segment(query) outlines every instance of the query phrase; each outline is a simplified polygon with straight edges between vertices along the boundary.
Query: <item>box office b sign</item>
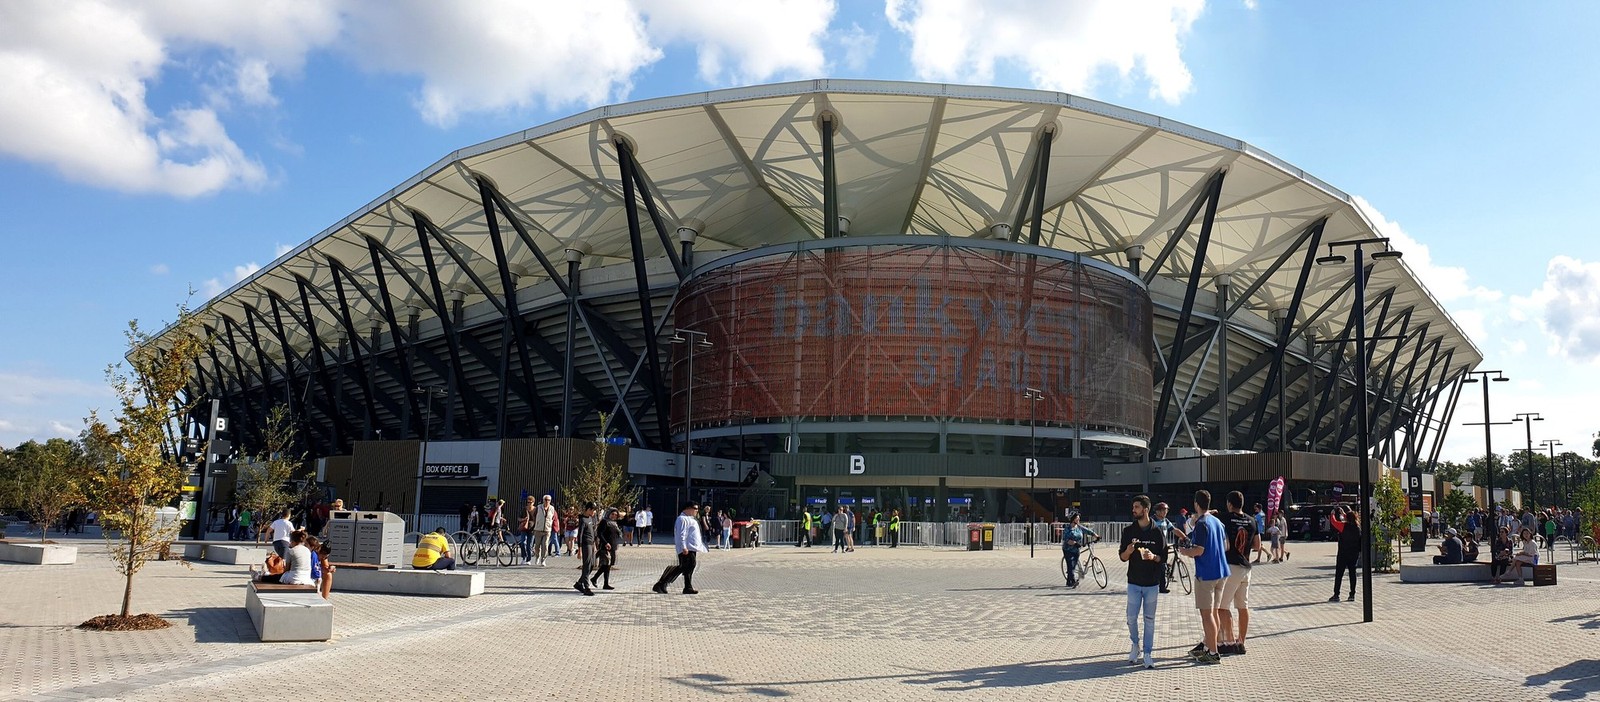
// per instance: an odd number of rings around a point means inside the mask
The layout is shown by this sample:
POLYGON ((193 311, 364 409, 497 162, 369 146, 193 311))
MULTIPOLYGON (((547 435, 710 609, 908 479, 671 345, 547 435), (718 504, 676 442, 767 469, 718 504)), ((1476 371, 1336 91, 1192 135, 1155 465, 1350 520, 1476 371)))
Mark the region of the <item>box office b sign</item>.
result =
POLYGON ((479 478, 480 463, 428 463, 423 466, 422 478, 479 478))

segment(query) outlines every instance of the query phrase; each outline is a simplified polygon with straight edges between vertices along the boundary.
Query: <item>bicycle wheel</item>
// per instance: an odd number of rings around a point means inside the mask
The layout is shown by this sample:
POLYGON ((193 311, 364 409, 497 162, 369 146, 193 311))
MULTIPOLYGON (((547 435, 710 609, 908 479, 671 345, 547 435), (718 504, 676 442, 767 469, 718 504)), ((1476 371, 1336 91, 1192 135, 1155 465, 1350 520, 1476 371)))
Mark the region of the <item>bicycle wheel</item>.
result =
POLYGON ((1184 561, 1180 559, 1175 562, 1175 569, 1177 577, 1185 595, 1192 594, 1193 582, 1188 567, 1184 561))
POLYGON ((1108 573, 1101 559, 1091 556, 1089 564, 1094 579, 1097 585, 1102 589, 1106 588, 1109 582, 1108 573))
POLYGON ((494 544, 494 551, 495 559, 501 567, 510 567, 515 561, 515 552, 512 546, 502 539, 494 544))
POLYGON ((480 559, 481 553, 481 546, 475 538, 469 536, 467 539, 460 543, 460 556, 463 564, 469 566, 473 566, 477 564, 480 559))

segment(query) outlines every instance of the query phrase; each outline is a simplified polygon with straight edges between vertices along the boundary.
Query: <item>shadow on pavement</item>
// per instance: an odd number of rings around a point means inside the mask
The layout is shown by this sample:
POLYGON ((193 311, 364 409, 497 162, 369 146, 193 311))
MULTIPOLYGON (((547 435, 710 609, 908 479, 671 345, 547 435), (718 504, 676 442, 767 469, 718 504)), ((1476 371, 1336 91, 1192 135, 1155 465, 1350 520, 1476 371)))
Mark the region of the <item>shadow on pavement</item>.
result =
POLYGON ((238 607, 198 607, 167 612, 163 616, 170 619, 180 619, 193 628, 196 643, 223 643, 256 642, 256 636, 250 618, 243 606, 238 607))
MULTIPOLYGON (((815 680, 740 682, 724 675, 705 673, 666 678, 671 681, 699 692, 717 694, 744 694, 768 697, 784 697, 794 695, 807 686, 869 681, 896 681, 908 685, 930 686, 939 691, 958 691, 993 688, 1012 688, 1051 684, 1064 680, 1084 680, 1115 677, 1143 672, 1143 668, 1128 665, 1115 655, 1099 655, 1076 658, 979 667, 946 671, 911 671, 904 673, 815 680)), ((1171 649, 1161 650, 1165 658, 1157 667, 1171 667, 1171 649)))
POLYGON ((1525 686, 1542 686, 1565 680, 1558 691, 1551 693, 1550 698, 1556 700, 1573 700, 1585 698, 1591 693, 1600 692, 1600 660, 1579 660, 1558 667, 1546 673, 1528 676, 1525 686))
POLYGON ((1557 618, 1548 621, 1551 623, 1580 622, 1578 626, 1582 629, 1600 629, 1600 613, 1595 614, 1583 614, 1557 618))

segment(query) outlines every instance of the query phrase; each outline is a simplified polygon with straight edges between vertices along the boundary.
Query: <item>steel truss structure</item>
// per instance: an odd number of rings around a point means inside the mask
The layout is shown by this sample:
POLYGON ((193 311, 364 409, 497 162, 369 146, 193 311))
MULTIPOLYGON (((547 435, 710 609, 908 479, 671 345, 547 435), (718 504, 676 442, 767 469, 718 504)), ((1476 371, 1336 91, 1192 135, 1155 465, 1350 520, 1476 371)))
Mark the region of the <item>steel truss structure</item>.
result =
MULTIPOLYGON (((672 319, 682 284, 724 256, 822 239, 933 236, 1070 252, 1126 268, 1148 285, 1154 311, 1155 422, 1139 444, 1154 457, 1169 447, 1353 452, 1355 401, 1369 402, 1375 456, 1399 467, 1436 458, 1465 373, 1482 361, 1479 351, 1403 262, 1383 262, 1367 267, 1368 309, 1352 310, 1350 272, 1313 266, 1322 244, 1374 235, 1374 226, 1345 193, 1244 142, 1164 119, 1060 93, 945 85, 823 80, 718 91, 604 107, 452 153, 208 302, 197 314, 217 343, 198 364, 188 398, 219 397, 245 450, 257 448, 271 406, 288 405, 312 456, 348 453, 355 440, 417 438, 426 431, 417 386, 436 385, 446 389, 430 435, 437 439, 593 436, 602 421, 640 446, 670 450, 684 439, 669 412, 672 319), (1375 341, 1368 358, 1354 358, 1348 339, 1362 320, 1375 341), (1355 388, 1351 367, 1367 363, 1370 387, 1355 388)), ((782 451, 786 428, 694 426, 703 451, 725 450, 736 432, 759 452, 782 451)))

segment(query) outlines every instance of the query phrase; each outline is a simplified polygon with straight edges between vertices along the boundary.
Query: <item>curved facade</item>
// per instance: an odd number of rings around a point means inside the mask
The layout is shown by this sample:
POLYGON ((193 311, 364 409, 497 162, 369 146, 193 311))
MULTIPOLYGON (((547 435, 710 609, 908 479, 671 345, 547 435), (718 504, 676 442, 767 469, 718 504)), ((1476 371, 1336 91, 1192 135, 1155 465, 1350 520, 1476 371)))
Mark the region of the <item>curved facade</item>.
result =
MULTIPOLYGON (((695 426, 724 425, 747 412, 752 421, 911 419, 1091 427, 1144 439, 1152 434, 1151 304, 1141 280, 1100 262, 1046 252, 1017 253, 970 240, 965 243, 873 243, 871 238, 849 239, 825 246, 762 248, 700 269, 683 287, 673 325, 704 332, 713 346, 696 355, 695 426), (1023 394, 1029 387, 1044 391, 1036 408, 1023 394)), ((674 428, 682 425, 687 381, 683 345, 674 356, 674 428)))

